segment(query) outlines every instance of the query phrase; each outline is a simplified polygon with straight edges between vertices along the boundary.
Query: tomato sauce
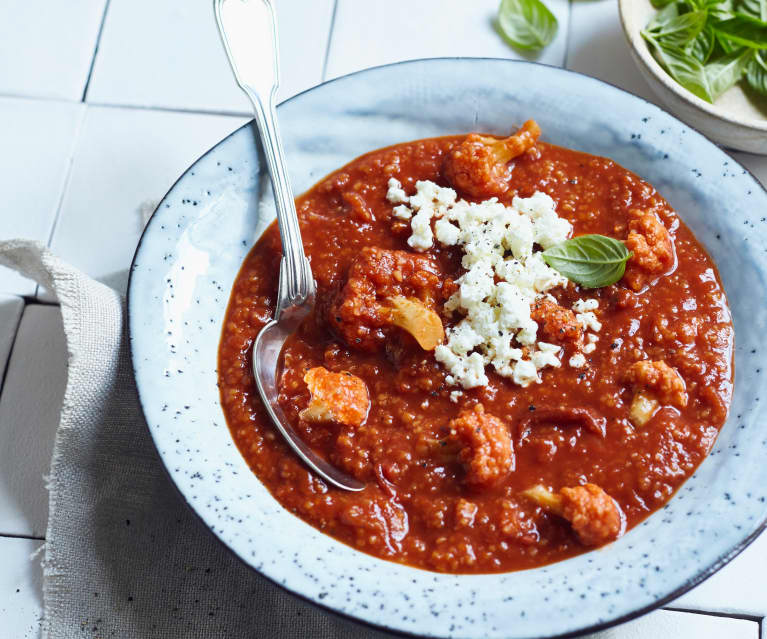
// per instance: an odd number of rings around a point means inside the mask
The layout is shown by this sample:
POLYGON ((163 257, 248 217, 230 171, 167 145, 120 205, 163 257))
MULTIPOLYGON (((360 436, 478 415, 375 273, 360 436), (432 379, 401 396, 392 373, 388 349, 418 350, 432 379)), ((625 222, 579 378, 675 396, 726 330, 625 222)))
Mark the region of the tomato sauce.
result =
MULTIPOLYGON (((434 357, 397 328, 378 336, 367 349, 360 348, 341 315, 328 317, 356 259, 355 278, 385 278, 395 275, 392 262, 358 262, 363 249, 399 250, 430 261, 420 285, 438 309, 462 271, 457 248, 437 246, 418 254, 407 245, 409 222, 395 218, 386 197, 388 178, 396 177, 410 194, 417 180, 430 180, 448 187, 444 169, 446 155, 465 138, 461 136, 414 141, 371 152, 328 176, 296 201, 304 244, 319 289, 316 309, 284 347, 279 402, 300 435, 322 456, 367 484, 361 493, 333 489, 306 469, 278 436, 261 405, 250 369, 250 348, 261 327, 270 319, 275 304, 280 255, 278 230, 271 225, 247 257, 232 290, 221 339, 218 368, 222 404, 233 438, 255 474, 283 506, 318 529, 358 549, 380 557, 430 570, 463 573, 501 572, 535 567, 587 551, 591 545, 577 533, 575 520, 522 494, 536 484, 557 490, 594 483, 614 501, 628 530, 664 504, 693 472, 711 448, 727 414, 733 385, 732 354, 734 335, 728 306, 715 265, 684 223, 651 185, 608 159, 542 143, 513 160, 508 190, 498 198, 504 203, 542 191, 555 199, 558 214, 572 223, 574 236, 595 232, 625 241, 638 211, 655 213, 673 243, 674 263, 666 275, 640 279, 630 261, 624 281, 587 292, 574 284, 552 291, 557 303, 569 309, 579 297, 598 298, 599 340, 582 368, 567 366, 571 346, 566 343, 562 367, 542 369, 542 383, 523 388, 487 369, 490 384, 450 396, 457 388, 446 383, 446 373, 434 357), (304 376, 314 366, 355 375, 366 384, 371 407, 363 424, 316 423, 299 418, 311 399, 304 376), (661 407, 639 428, 629 417, 637 379, 673 371, 677 386, 663 387, 661 407), (486 457, 468 463, 463 445, 483 446, 449 439, 450 431, 473 434, 470 424, 490 416, 486 457), (513 448, 513 457, 494 465, 496 450, 513 448)), ((648 248, 638 239, 635 261, 648 248)))

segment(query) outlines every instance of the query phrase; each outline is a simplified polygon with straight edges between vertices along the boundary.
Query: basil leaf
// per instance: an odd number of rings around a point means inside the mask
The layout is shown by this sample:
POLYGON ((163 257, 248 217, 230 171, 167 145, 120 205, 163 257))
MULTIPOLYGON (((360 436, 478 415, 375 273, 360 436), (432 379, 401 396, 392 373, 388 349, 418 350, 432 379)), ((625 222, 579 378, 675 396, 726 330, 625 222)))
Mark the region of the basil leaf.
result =
POLYGON ((714 49, 715 42, 715 38, 713 30, 710 26, 706 25, 702 31, 691 41, 684 50, 700 62, 705 65, 708 61, 714 49))
POLYGON ((740 45, 758 49, 767 49, 767 23, 749 16, 739 14, 731 19, 716 23, 715 30, 718 36, 731 42, 740 45))
POLYGON ((767 96, 767 61, 765 61, 764 52, 756 52, 746 69, 746 79, 749 87, 761 95, 767 96))
POLYGON ((564 276, 586 288, 595 288, 607 286, 616 282, 623 276, 627 261, 632 255, 623 242, 603 235, 594 234, 575 237, 547 249, 541 255, 545 262, 564 276))
POLYGON ((671 21, 679 17, 680 15, 680 2, 676 2, 670 4, 658 12, 648 24, 645 29, 654 32, 662 28, 671 21))
POLYGON ((758 20, 767 22, 767 0, 740 0, 737 5, 737 9, 740 13, 752 16, 758 20))
POLYGON ((707 19, 707 10, 699 10, 682 14, 668 20, 651 29, 650 25, 648 25, 648 30, 652 30, 655 37, 665 45, 680 46, 684 46, 696 38, 703 29, 707 19))
POLYGON ((677 47, 664 46, 649 34, 642 32, 643 37, 653 46, 653 51, 656 58, 674 80, 696 96, 711 103, 713 102, 709 79, 701 62, 677 47))
POLYGON ((659 9, 660 9, 666 6, 672 2, 674 2, 677 0, 651 0, 651 3, 654 8, 659 9))
POLYGON ((502 0, 498 13, 498 24, 504 36, 517 48, 525 50, 540 50, 550 43, 556 35, 558 24, 556 18, 540 0, 502 0))
POLYGON ((730 88, 742 78, 745 71, 753 56, 753 51, 749 49, 741 49, 709 63, 705 69, 706 75, 708 79, 709 88, 712 99, 715 100, 730 88))

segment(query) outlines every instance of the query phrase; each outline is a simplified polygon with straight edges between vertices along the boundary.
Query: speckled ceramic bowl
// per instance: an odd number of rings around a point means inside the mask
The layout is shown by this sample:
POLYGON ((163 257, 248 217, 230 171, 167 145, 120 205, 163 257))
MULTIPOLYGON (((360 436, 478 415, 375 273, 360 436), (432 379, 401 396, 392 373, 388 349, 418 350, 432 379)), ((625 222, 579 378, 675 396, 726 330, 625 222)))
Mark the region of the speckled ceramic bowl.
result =
POLYGON ((552 67, 505 60, 436 59, 382 67, 340 78, 289 100, 278 108, 294 189, 302 193, 329 172, 369 150, 412 139, 477 130, 502 134, 531 116, 539 121, 547 141, 615 159, 654 184, 704 243, 719 266, 735 317, 737 382, 732 412, 710 456, 667 506, 610 546, 546 567, 516 573, 466 576, 432 573, 373 558, 324 535, 283 509, 249 470, 230 437, 219 402, 216 369, 220 329, 231 286, 246 253, 272 217, 267 178, 253 127, 245 125, 197 161, 170 190, 151 219, 136 253, 129 288, 129 319, 133 363, 142 405, 158 451, 183 496, 213 532, 246 563, 289 590, 330 609, 390 630, 427 636, 490 638, 553 637, 604 627, 646 611, 681 594, 721 567, 757 535, 767 518, 766 375, 761 373, 767 310, 763 297, 767 280, 766 193, 747 171, 706 139, 655 106, 597 80, 552 67))
POLYGON ((767 155, 767 100, 755 100, 737 84, 711 104, 699 98, 673 80, 655 59, 640 33, 657 11, 648 0, 618 0, 622 26, 633 58, 643 76, 652 90, 671 112, 718 143, 728 148, 767 155))

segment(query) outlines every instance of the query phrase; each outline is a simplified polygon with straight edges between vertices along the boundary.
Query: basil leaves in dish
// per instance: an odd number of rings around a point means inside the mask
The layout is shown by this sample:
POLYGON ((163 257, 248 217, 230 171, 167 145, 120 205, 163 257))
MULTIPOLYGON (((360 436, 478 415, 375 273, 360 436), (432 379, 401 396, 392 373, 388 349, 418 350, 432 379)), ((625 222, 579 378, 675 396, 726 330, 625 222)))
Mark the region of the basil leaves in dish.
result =
POLYGON ((652 0, 653 6, 659 10, 643 30, 642 35, 659 63, 675 81, 701 99, 711 103, 741 80, 755 92, 767 96, 767 0, 652 0))
POLYGON ((502 0, 498 13, 498 25, 503 35, 516 47, 523 50, 536 51, 541 50, 551 42, 556 35, 558 23, 556 18, 541 0, 502 0))
POLYGON ((567 240, 544 251, 541 255, 547 264, 570 280, 586 288, 597 288, 607 286, 620 280, 624 273, 627 261, 632 255, 623 242, 603 235, 591 234, 580 236, 567 240))

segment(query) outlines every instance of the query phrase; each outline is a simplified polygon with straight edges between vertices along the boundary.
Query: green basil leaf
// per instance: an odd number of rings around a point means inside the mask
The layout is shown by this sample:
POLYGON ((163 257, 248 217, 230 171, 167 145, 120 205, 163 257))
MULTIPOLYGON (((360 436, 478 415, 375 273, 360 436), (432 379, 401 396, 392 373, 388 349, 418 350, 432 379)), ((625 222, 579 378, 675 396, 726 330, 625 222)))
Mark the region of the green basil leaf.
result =
POLYGON ((674 80, 686 89, 698 97, 711 103, 713 99, 708 77, 704 67, 701 62, 680 48, 662 45, 650 34, 643 32, 641 33, 652 46, 656 58, 674 80))
POLYGON ((652 29, 648 26, 648 30, 652 30, 654 35, 662 44, 682 47, 695 39, 705 26, 707 18, 707 10, 698 10, 682 14, 668 20, 652 29))
POLYGON ((668 5, 657 13, 647 25, 646 30, 654 32, 662 28, 671 21, 679 17, 680 15, 680 7, 684 8, 683 4, 679 2, 675 2, 668 5))
POLYGON ((767 62, 764 57, 764 52, 758 51, 749 63, 746 70, 746 79, 749 87, 761 95, 767 96, 767 62))
POLYGON ((616 282, 623 276, 627 261, 632 255, 623 242, 603 235, 594 234, 575 237, 549 248, 541 254, 545 262, 564 276, 586 288, 595 288, 607 286, 616 282))
POLYGON ((767 22, 767 0, 739 0, 737 7, 737 11, 755 18, 763 22, 767 22))
POLYGON ((731 19, 716 23, 714 28, 718 36, 738 45, 759 49, 767 49, 767 23, 749 16, 739 14, 731 19))
POLYGON ((517 48, 525 50, 541 50, 550 43, 556 35, 558 24, 556 18, 546 6, 539 0, 502 0, 498 13, 498 24, 504 36, 517 48))
POLYGON ((724 55, 732 53, 738 49, 740 45, 734 44, 736 43, 730 41, 724 36, 714 29, 716 40, 719 48, 724 55))
POLYGON ((749 49, 741 49, 709 63, 705 68, 706 75, 708 79, 709 88, 712 99, 715 100, 730 88, 742 78, 745 71, 753 56, 753 51, 749 49))
POLYGON ((685 49, 691 56, 700 62, 705 65, 709 60, 714 49, 716 39, 713 30, 710 26, 706 25, 702 31, 691 41, 685 49))
POLYGON ((705 6, 708 10, 709 15, 711 19, 719 21, 731 18, 734 14, 733 0, 703 0, 705 6))
POLYGON ((654 8, 659 9, 660 9, 666 6, 672 2, 674 2, 677 0, 651 0, 651 3, 654 8))

